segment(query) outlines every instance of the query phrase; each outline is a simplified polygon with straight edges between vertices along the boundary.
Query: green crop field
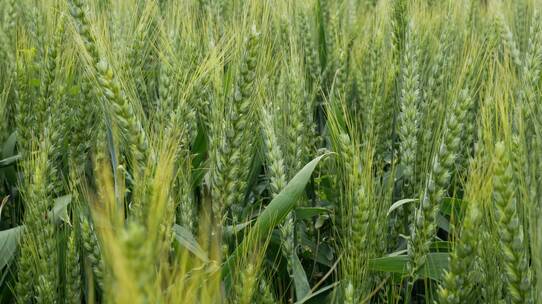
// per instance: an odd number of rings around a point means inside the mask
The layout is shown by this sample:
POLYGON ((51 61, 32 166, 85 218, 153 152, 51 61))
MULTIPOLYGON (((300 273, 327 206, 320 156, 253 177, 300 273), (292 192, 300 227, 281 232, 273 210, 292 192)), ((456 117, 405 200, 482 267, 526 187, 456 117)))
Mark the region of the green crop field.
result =
POLYGON ((0 303, 14 304, 153 304, 218 303, 245 304, 390 303, 497 304, 542 303, 542 0, 0 0, 0 303))

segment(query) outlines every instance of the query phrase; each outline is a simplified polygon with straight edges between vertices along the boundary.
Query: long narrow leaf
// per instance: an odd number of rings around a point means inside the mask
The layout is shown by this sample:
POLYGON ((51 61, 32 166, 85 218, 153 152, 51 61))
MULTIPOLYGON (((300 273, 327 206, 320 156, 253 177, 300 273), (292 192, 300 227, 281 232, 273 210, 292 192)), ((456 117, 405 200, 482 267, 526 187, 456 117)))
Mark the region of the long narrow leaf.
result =
POLYGON ((274 198, 263 212, 259 216, 254 226, 250 230, 248 235, 227 260, 223 270, 223 276, 227 282, 230 278, 231 270, 240 254, 248 250, 253 247, 255 242, 270 235, 275 226, 282 222, 289 212, 294 208, 297 201, 303 192, 314 170, 321 159, 329 154, 325 154, 314 159, 306 165, 299 171, 279 194, 274 198))

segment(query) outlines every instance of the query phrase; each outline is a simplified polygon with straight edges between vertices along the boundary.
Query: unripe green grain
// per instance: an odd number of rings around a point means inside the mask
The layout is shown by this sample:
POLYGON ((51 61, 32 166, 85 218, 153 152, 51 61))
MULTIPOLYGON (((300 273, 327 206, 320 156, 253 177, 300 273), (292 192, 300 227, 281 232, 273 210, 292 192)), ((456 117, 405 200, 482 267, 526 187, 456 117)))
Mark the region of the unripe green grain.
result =
POLYGON ((69 235, 68 240, 68 248, 66 256, 66 280, 67 284, 66 291, 66 295, 67 303, 72 304, 76 304, 81 303, 81 277, 79 256, 79 252, 77 243, 77 239, 75 229, 73 229, 69 235))
POLYGON ((84 250, 85 248, 85 253, 91 265, 94 276, 94 280, 99 288, 103 290, 104 285, 104 265, 100 251, 100 246, 97 239, 95 232, 89 221, 85 216, 81 220, 81 234, 83 245, 84 250))
POLYGON ((293 265, 292 263, 293 255, 296 254, 295 221, 294 215, 291 211, 285 219, 283 224, 280 228, 280 231, 282 243, 281 247, 283 255, 286 256, 288 273, 292 276, 293 274, 293 265))
POLYGON ((21 242, 19 249, 21 254, 18 263, 18 276, 17 281, 15 285, 14 291, 17 299, 17 303, 21 304, 25 304, 30 303, 32 299, 34 294, 34 290, 36 282, 35 277, 33 273, 34 266, 34 262, 32 254, 32 245, 28 242, 21 242))
POLYGON ((146 294, 146 289, 150 286, 155 272, 151 270, 151 261, 148 260, 149 256, 146 251, 148 244, 146 242, 145 229, 141 225, 131 222, 121 234, 120 241, 123 247, 123 253, 131 273, 132 277, 135 281, 135 284, 142 297, 142 303, 149 301, 146 294))
POLYGON ((66 135, 69 128, 69 118, 66 94, 66 89, 61 81, 67 79, 62 77, 61 66, 57 65, 60 60, 59 54, 63 45, 64 26, 65 24, 62 15, 58 17, 55 30, 51 37, 52 43, 46 48, 46 52, 42 60, 42 73, 40 91, 40 98, 37 107, 37 111, 42 114, 38 116, 38 123, 43 126, 45 135, 50 145, 49 157, 51 158, 49 182, 53 193, 60 193, 64 187, 62 182, 61 169, 57 162, 63 158, 63 151, 66 141, 66 135))
POLYGON ((537 114, 540 113, 540 108, 536 102, 536 86, 539 81, 540 75, 540 70, 542 62, 542 54, 540 50, 542 45, 542 28, 539 14, 535 11, 533 18, 533 23, 530 29, 526 53, 524 59, 524 63, 521 70, 521 83, 518 94, 520 112, 521 116, 517 119, 526 119, 525 126, 528 139, 534 135, 534 124, 536 124, 537 114))
POLYGON ((350 281, 348 282, 347 282, 345 287, 344 288, 344 303, 347 304, 354 304, 354 289, 353 285, 350 281))
POLYGON ((36 288, 37 292, 36 299, 36 303, 41 304, 53 304, 57 303, 54 292, 51 291, 55 289, 55 287, 49 279, 44 275, 38 275, 37 279, 38 283, 36 288))
POLYGON ((476 124, 476 119, 473 114, 474 101, 471 95, 471 91, 468 87, 459 92, 459 98, 457 104, 458 110, 457 108, 458 120, 461 122, 462 128, 461 132, 460 130, 461 148, 458 152, 457 161, 459 169, 461 170, 466 168, 468 164, 468 161, 471 155, 471 151, 474 138, 474 132, 476 124))
POLYGON ((64 19, 61 14, 58 20, 56 26, 55 30, 52 36, 52 42, 46 50, 46 54, 42 60, 42 65, 41 70, 43 74, 40 84, 41 84, 40 91, 42 100, 40 104, 43 108, 39 110, 45 112, 41 115, 45 115, 47 107, 50 103, 51 93, 52 86, 55 79, 55 73, 57 73, 57 69, 58 53, 62 46, 62 38, 64 31, 64 19))
POLYGON ((285 154, 287 177, 291 178, 302 168, 304 160, 306 156, 304 152, 308 150, 307 144, 307 140, 304 136, 306 132, 305 127, 309 118, 304 116, 302 93, 303 87, 299 81, 294 80, 294 84, 286 98, 290 98, 291 102, 288 103, 289 107, 288 113, 289 123, 286 132, 287 139, 286 143, 285 154))
POLYGON ((462 119, 465 114, 460 106, 460 102, 455 101, 453 110, 446 119, 443 139, 433 160, 430 174, 428 178, 420 204, 414 215, 414 221, 411 226, 411 238, 409 242, 409 253, 410 259, 408 265, 410 276, 415 278, 416 274, 427 261, 427 257, 432 239, 436 232, 436 218, 440 204, 448 188, 452 172, 455 166, 457 155, 460 149, 460 136, 462 129, 462 119))
POLYGON ((378 90, 380 83, 379 79, 377 79, 379 66, 382 54, 380 44, 377 40, 376 34, 372 34, 371 41, 368 46, 366 58, 362 63, 361 67, 357 69, 356 85, 359 93, 359 103, 355 109, 362 117, 362 122, 364 122, 366 130, 373 130, 373 125, 375 123, 375 109, 378 102, 375 98, 380 97, 378 90), (371 114, 366 114, 367 111, 371 114))
POLYGON ((340 47, 336 56, 336 66, 337 64, 335 75, 334 90, 337 96, 344 98, 347 98, 348 90, 348 66, 347 55, 345 50, 340 47))
POLYGON ((391 11, 392 35, 392 42, 394 49, 394 59, 395 57, 398 63, 400 61, 400 57, 403 53, 408 25, 408 2, 405 0, 393 0, 392 5, 391 11))
MULTIPOLYGON (((273 116, 265 109, 262 110, 262 127, 264 135, 264 141, 267 151, 268 166, 269 174, 271 195, 274 197, 279 194, 282 189, 286 186, 286 175, 283 155, 274 129, 273 116)), ((295 252, 294 234, 295 220, 292 211, 287 216, 285 222, 281 227, 282 247, 283 254, 287 260, 287 265, 289 273, 292 274, 292 257, 295 252)))
MULTIPOLYGON (((528 155, 525 151, 525 142, 520 139, 518 135, 512 135, 512 142, 510 151, 511 157, 511 164, 513 168, 514 176, 514 183, 518 186, 518 190, 520 190, 516 192, 516 197, 518 202, 524 202, 529 199, 527 187, 527 176, 526 172, 529 172, 529 168, 527 164, 527 155, 528 155)), ((523 221, 526 210, 526 203, 519 205, 517 210, 519 219, 524 223, 526 223, 523 221)))
MULTIPOLYGON (((178 173, 177 181, 177 187, 179 202, 177 216, 177 223, 191 231, 195 231, 195 223, 194 219, 197 214, 194 209, 195 208, 194 203, 195 203, 192 184, 192 170, 186 170, 187 172, 183 171, 178 173)), ((191 167, 190 156, 182 150, 179 162, 183 169, 191 167)))
POLYGON ((276 301, 270 288, 264 277, 263 279, 260 279, 259 290, 259 303, 266 304, 274 304, 277 302, 276 301))
POLYGON ((505 49, 508 53, 511 58, 517 69, 521 69, 522 65, 521 54, 513 35, 513 34, 508 25, 506 21, 502 15, 498 15, 496 18, 495 23, 498 33, 501 37, 501 41, 505 49))
POLYGON ((320 80, 321 70, 317 49, 314 44, 312 36, 312 32, 309 25, 309 20, 305 14, 301 13, 298 18, 299 19, 300 33, 302 45, 304 51, 305 57, 305 66, 307 69, 309 78, 312 84, 317 84, 320 80))
POLYGON ((22 254, 28 255, 32 256, 32 260, 29 264, 24 258, 22 266, 26 268, 31 264, 31 270, 23 269, 19 277, 19 281, 16 290, 21 291, 21 300, 30 297, 35 297, 38 303, 56 303, 58 295, 58 256, 56 247, 57 243, 55 236, 55 224, 51 217, 47 216, 48 212, 52 209, 52 200, 47 189, 48 183, 47 179, 49 175, 48 150, 45 144, 36 151, 35 158, 29 159, 25 171, 27 178, 25 181, 24 195, 26 206, 26 211, 24 216, 25 230, 23 238, 22 254), (28 279, 29 274, 32 277, 30 281, 34 284, 32 292, 26 282, 22 282, 23 279, 28 279))
MULTIPOLYGON (((340 207, 341 211, 338 213, 337 224, 345 252, 344 264, 346 267, 345 274, 347 278, 352 278, 349 282, 353 284, 353 300, 370 290, 374 281, 365 271, 368 261, 379 254, 379 228, 383 226, 377 220, 377 209, 375 205, 378 198, 373 194, 371 174, 366 171, 371 170, 372 165, 369 159, 363 159, 367 163, 362 163, 358 148, 353 139, 346 133, 340 133, 336 141, 339 160, 339 170, 342 181, 340 207)), ((367 156, 372 154, 372 152, 365 152, 367 156)))
POLYGON ((401 99, 401 112, 399 115, 399 128, 398 132, 401 141, 400 145, 401 163, 403 166, 403 197, 410 197, 414 194, 413 187, 416 179, 415 175, 417 140, 419 117, 418 105, 419 103, 419 92, 418 53, 417 44, 411 25, 408 30, 406 36, 405 50, 403 62, 404 66, 403 69, 401 99))
MULTIPOLYGON (((174 96, 173 95, 173 85, 174 81, 171 69, 166 63, 162 63, 159 74, 159 79, 158 92, 159 96, 157 102, 156 117, 155 119, 159 122, 167 117, 169 112, 173 111, 174 96)), ((157 123, 158 126, 163 125, 163 121, 162 123, 157 123)))
MULTIPOLYGON (((93 102, 95 95, 92 91, 94 84, 89 75, 83 75, 81 84, 80 95, 74 98, 73 115, 74 116, 72 145, 70 145, 70 166, 75 175, 79 175, 83 172, 88 150, 93 143, 95 138, 92 132, 92 127, 97 125, 94 120, 97 116, 99 107, 93 102)), ((69 5, 70 13, 74 20, 76 30, 82 40, 84 48, 90 56, 90 63, 92 70, 96 67, 101 58, 97 48, 96 42, 91 30, 91 21, 84 0, 69 0, 69 5)))
POLYGON ((91 32, 91 21, 88 15, 87 9, 84 0, 69 0, 70 8, 70 13, 74 19, 76 24, 76 29, 80 36, 82 40, 85 50, 89 53, 91 60, 91 64, 94 65, 98 63, 101 57, 100 57, 95 40, 91 32))
POLYGON ((267 157, 269 165, 270 188, 273 198, 287 185, 283 154, 281 150, 279 142, 275 132, 275 128, 273 116, 265 109, 262 110, 262 127, 264 135, 264 141, 267 151, 267 157))
POLYGON ((117 80, 114 76, 113 70, 105 59, 101 59, 96 66, 98 74, 98 82, 101 88, 102 97, 107 100, 108 104, 112 109, 115 116, 117 125, 118 125, 131 153, 131 161, 135 166, 135 174, 136 178, 142 174, 141 170, 146 166, 147 159, 149 151, 146 134, 140 122, 134 113, 132 107, 128 102, 117 80))
POLYGON ((137 93, 138 97, 143 101, 142 103, 144 110, 149 111, 149 94, 145 80, 143 69, 143 64, 141 61, 145 59, 146 55, 140 50, 144 50, 144 45, 142 45, 144 41, 143 37, 136 36, 134 40, 134 46, 131 48, 133 49, 129 54, 131 60, 127 60, 130 64, 130 68, 132 71, 132 76, 134 80, 137 93))
POLYGON ((514 19, 515 31, 517 36, 518 44, 518 48, 521 50, 525 50, 528 35, 529 27, 528 25, 530 20, 529 12, 528 1, 519 0, 521 1, 515 1, 514 10, 514 19))
POLYGON ((2 60, 0 63, 4 64, 6 69, 5 73, 7 74, 2 77, 12 76, 13 71, 16 67, 16 56, 15 51, 12 44, 7 32, 5 32, 0 26, 0 53, 2 60))
POLYGON ((240 271, 239 280, 235 285, 236 289, 238 303, 242 304, 246 304, 253 303, 254 292, 256 288, 257 276, 257 270, 253 263, 249 263, 244 269, 240 271))
MULTIPOLYGON (((242 60, 239 78, 234 88, 228 120, 229 126, 223 131, 225 136, 222 142, 217 143, 220 152, 216 160, 217 164, 213 179, 214 204, 222 205, 215 208, 215 213, 226 208, 232 211, 233 222, 240 222, 244 208, 244 199, 249 168, 253 146, 253 141, 249 133, 253 125, 253 106, 254 102, 252 99, 255 88, 256 66, 258 58, 258 46, 259 34, 254 30, 246 41, 245 46, 246 53, 242 60)), ((221 213, 214 216, 222 217, 221 213)))
POLYGON ((352 232, 353 232, 352 239, 354 246, 359 252, 359 254, 367 258, 370 254, 369 252, 374 245, 369 240, 370 226, 371 222, 370 221, 371 217, 370 202, 367 191, 364 186, 360 186, 355 193, 353 203, 352 232))
POLYGON ((28 154, 31 149, 31 143, 33 138, 37 137, 36 130, 30 126, 39 126, 37 116, 33 114, 33 110, 36 104, 38 97, 36 84, 31 80, 37 75, 38 67, 36 63, 36 55, 35 51, 26 51, 21 54, 16 62, 15 76, 16 82, 14 90, 16 99, 16 109, 15 120, 17 128, 18 138, 17 142, 19 151, 23 156, 23 158, 28 158, 28 154))
POLYGON ((506 284, 509 294, 512 303, 532 303, 531 292, 532 287, 531 282, 531 277, 524 242, 523 228, 519 220, 513 180, 514 176, 513 168, 510 161, 510 157, 503 142, 498 142, 495 147, 494 170, 494 175, 493 182, 494 186, 493 195, 494 201, 497 208, 497 216, 499 223, 498 227, 506 275, 506 284))
POLYGON ((472 271, 475 266, 476 256, 476 249, 479 244, 477 236, 482 214, 474 202, 469 208, 464 222, 462 227, 460 239, 455 244, 454 250, 450 253, 449 261, 450 267, 445 273, 442 285, 439 288, 438 293, 441 304, 456 304, 468 302, 469 298, 468 296, 474 286, 474 283, 472 271))
POLYGON ((18 13, 17 10, 17 1, 15 0, 8 0, 6 3, 7 7, 5 8, 6 10, 6 31, 12 35, 12 37, 16 37, 14 31, 16 26, 18 13))
POLYGON ((476 140, 478 123, 477 111, 474 105, 474 98, 469 97, 464 100, 465 101, 464 105, 467 111, 465 116, 464 129, 462 136, 462 143, 463 141, 460 163, 460 168, 467 169, 469 160, 472 158, 474 150, 474 145, 476 140))
MULTIPOLYGON (((542 223, 539 213, 542 205, 542 175, 531 173, 529 189, 531 200, 534 205, 531 212, 529 237, 530 241, 531 255, 534 257, 539 256, 542 251, 542 235, 536 232, 542 223)), ((534 289, 533 296, 535 301, 542 299, 542 271, 542 261, 536 258, 532 258, 533 279, 534 289)), ((542 156, 540 153, 533 152, 529 153, 531 166, 533 167, 532 172, 542 172, 542 156)), ((533 141, 533 151, 542 151, 542 137, 538 134, 533 141)))
MULTIPOLYGON (((420 102, 420 97, 418 63, 419 51, 417 47, 417 40, 411 23, 407 30, 405 43, 404 56, 402 62, 402 84, 400 100, 401 111, 398 118, 399 122, 398 131, 400 142, 399 152, 400 154, 400 163, 402 166, 402 185, 401 189, 403 198, 409 198, 415 195, 416 172, 417 148, 417 138, 420 116, 418 107, 420 102)), ((399 233, 406 233, 405 228, 412 219, 414 208, 410 204, 399 209, 392 221, 391 239, 393 239, 392 244, 395 244, 399 233)))
MULTIPOLYGON (((451 62, 449 47, 449 29, 445 26, 439 37, 440 42, 435 56, 431 65, 427 82, 424 87, 423 96, 420 105, 420 112, 423 117, 420 123, 417 152, 418 156, 417 161, 417 168, 421 171, 430 166, 431 155, 433 154, 434 139, 436 138, 436 131, 440 126, 440 117, 439 113, 442 108, 441 104, 445 96, 444 92, 447 90, 446 73, 450 68, 451 62)), ((424 179, 422 174, 418 174, 417 186, 423 186, 424 179)))
POLYGON ((71 124, 72 126, 70 142, 68 153, 70 172, 70 178, 77 180, 79 180, 84 173, 88 157, 89 150, 98 136, 95 136, 94 127, 98 127, 101 125, 95 122, 96 114, 96 109, 92 101, 92 97, 87 83, 85 81, 82 85, 81 89, 77 94, 68 97, 71 104, 71 124))

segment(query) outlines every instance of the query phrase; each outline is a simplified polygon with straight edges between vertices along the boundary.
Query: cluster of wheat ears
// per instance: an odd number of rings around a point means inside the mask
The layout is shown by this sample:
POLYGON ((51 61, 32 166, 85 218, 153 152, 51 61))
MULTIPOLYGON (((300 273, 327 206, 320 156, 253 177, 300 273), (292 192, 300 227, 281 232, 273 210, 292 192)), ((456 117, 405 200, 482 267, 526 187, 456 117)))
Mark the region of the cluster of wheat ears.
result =
POLYGON ((0 9, 0 303, 242 303, 542 303, 542 1, 535 0, 1 0, 0 9))

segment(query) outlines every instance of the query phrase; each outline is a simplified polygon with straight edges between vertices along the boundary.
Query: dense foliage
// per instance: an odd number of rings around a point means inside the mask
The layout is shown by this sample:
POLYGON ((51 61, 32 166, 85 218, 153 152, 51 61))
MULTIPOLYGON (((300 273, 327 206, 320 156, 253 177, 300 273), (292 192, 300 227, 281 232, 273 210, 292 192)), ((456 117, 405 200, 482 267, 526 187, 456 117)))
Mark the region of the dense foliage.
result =
POLYGON ((537 0, 294 0, 5 0, 0 3, 0 303, 542 303, 542 105, 541 101, 542 31, 542 4, 537 0))

